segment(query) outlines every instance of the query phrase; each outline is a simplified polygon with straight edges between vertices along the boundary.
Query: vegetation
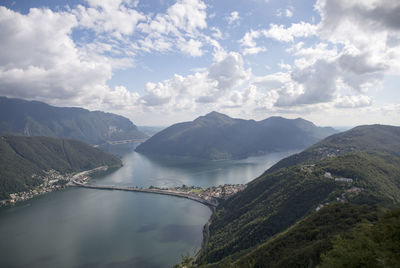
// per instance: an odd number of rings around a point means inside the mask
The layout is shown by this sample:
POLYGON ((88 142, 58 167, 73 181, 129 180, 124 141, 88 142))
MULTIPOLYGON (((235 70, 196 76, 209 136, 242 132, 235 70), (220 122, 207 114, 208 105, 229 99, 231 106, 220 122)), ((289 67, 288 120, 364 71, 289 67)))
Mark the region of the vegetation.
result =
POLYGON ((377 220, 377 208, 365 205, 360 205, 337 203, 325 207, 300 221, 285 231, 276 235, 250 252, 234 262, 229 264, 234 267, 313 267, 320 262, 320 253, 329 251, 332 247, 331 239, 333 239, 335 235, 342 234, 362 222, 373 222, 377 220))
POLYGON ((156 134, 145 142, 137 147, 136 151, 148 154, 189 157, 204 159, 236 159, 245 158, 249 156, 264 154, 268 152, 272 152, 297 149, 302 149, 335 132, 333 128, 321 128, 308 121, 299 118, 292 120, 279 117, 272 117, 261 121, 234 119, 222 114, 216 112, 212 112, 193 121, 173 125, 156 134))
POLYGON ((273 172, 281 168, 301 164, 310 164, 314 162, 325 158, 344 154, 352 152, 367 151, 375 151, 384 152, 400 157, 400 127, 381 125, 368 125, 366 126, 359 126, 342 133, 332 135, 310 147, 299 154, 295 154, 280 161, 266 172, 273 172))
POLYGON ((73 172, 87 170, 104 165, 113 166, 121 166, 121 160, 116 157, 101 151, 80 141, 59 139, 47 137, 0 136, 0 199, 7 199, 10 193, 25 191, 33 187, 41 184, 41 179, 33 174, 42 175, 43 171, 53 169, 63 174, 73 172))
POLYGON ((92 144, 101 144, 106 141, 125 140, 141 138, 147 137, 147 135, 138 130, 136 126, 127 118, 114 114, 97 111, 91 112, 81 108, 74 108, 54 107, 41 102, 16 99, 12 99, 4 97, 0 97, 0 135, 48 136, 52 137, 76 139, 92 144))
MULTIPOLYGON (((199 258, 201 263, 211 267, 314 267, 320 263, 320 255, 329 251, 332 247, 331 239, 334 235, 347 233, 358 223, 362 221, 373 222, 376 218, 378 207, 395 208, 400 200, 400 128, 385 126, 363 126, 344 133, 331 136, 301 153, 282 161, 261 176, 250 183, 244 191, 225 201, 219 206, 211 224, 209 243, 203 255, 199 258)), ((333 253, 326 256, 327 262, 339 253, 333 253)))
POLYGON ((375 223, 364 223, 354 228, 351 232, 339 235, 333 242, 333 249, 322 255, 322 263, 318 267, 322 268, 341 267, 400 267, 400 209, 396 209, 388 212, 375 223))

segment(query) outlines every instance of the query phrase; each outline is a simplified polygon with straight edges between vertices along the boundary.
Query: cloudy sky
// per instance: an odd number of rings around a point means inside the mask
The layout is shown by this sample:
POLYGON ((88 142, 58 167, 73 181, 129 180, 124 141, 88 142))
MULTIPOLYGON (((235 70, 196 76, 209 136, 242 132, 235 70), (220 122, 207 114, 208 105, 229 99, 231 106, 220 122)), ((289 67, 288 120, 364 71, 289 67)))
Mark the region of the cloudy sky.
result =
POLYGON ((346 126, 376 123, 400 125, 400 2, 396 0, 261 0, 102 0, 26 0, 8 1, 0 0, 0 95, 42 101, 58 106, 76 106, 118 113, 127 116, 138 125, 164 125, 189 120, 214 110, 236 117, 260 120, 276 114, 290 118, 302 117, 320 125, 346 126))

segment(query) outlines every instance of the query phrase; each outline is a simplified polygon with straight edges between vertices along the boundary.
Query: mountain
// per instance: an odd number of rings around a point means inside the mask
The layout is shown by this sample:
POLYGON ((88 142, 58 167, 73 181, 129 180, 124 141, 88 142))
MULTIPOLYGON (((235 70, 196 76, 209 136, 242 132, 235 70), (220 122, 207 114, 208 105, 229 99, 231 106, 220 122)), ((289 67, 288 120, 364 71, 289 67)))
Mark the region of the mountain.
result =
POLYGON ((63 174, 92 169, 101 166, 121 166, 122 163, 120 159, 112 155, 105 153, 98 149, 77 140, 59 139, 48 137, 1 136, 0 139, 0 199, 7 199, 10 193, 25 191, 33 187, 41 184, 41 179, 32 175, 43 175, 43 171, 55 170, 63 174))
POLYGON ((366 125, 364 126, 359 126, 345 132, 329 136, 325 139, 317 143, 306 150, 298 154, 295 154, 282 160, 268 170, 268 172, 272 172, 284 167, 300 164, 310 163, 328 157, 332 157, 352 152, 363 151, 379 151, 391 154, 400 157, 400 128, 386 125, 366 125))
POLYGON ((0 97, 0 135, 48 136, 52 137, 76 139, 92 144, 101 144, 107 141, 142 139, 148 136, 143 133, 128 119, 124 117, 110 113, 106 113, 99 111, 90 111, 80 108, 72 108, 56 107, 48 105, 42 102, 30 101, 0 97))
POLYGON ((334 237, 339 234, 347 235, 358 224, 365 221, 373 221, 380 208, 390 209, 399 205, 400 199, 400 127, 374 125, 357 127, 348 131, 330 136, 300 153, 282 160, 259 177, 248 184, 247 188, 219 205, 212 219, 209 242, 205 250, 200 257, 201 262, 209 267, 271 267, 316 267, 321 261, 320 256, 330 251, 334 242, 334 237))
POLYGON ((190 157, 205 159, 239 159, 271 152, 299 149, 305 148, 327 136, 336 132, 335 129, 318 127, 308 121, 301 119, 287 119, 280 117, 273 117, 260 121, 235 119, 223 114, 214 111, 191 122, 179 123, 171 126, 156 134, 135 149, 139 152, 149 154, 190 157))

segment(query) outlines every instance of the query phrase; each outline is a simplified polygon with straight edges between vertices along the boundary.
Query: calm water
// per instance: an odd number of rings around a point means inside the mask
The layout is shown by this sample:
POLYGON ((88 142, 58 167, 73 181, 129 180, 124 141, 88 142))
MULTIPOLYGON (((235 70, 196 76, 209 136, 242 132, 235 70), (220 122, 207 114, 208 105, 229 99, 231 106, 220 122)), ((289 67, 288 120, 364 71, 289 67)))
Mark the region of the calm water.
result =
MULTIPOLYGON (((203 226, 210 216, 210 210, 201 204, 181 198, 129 192, 107 191, 77 188, 70 188, 66 190, 45 195, 11 208, 0 210, 0 267, 170 267, 179 261, 182 254, 188 253, 192 254, 200 248, 203 226)), ((139 186, 145 187, 152 186, 176 186, 184 184, 189 185, 209 186, 230 183, 245 183, 256 177, 275 162, 293 152, 280 153, 238 161, 201 162, 184 159, 149 158, 131 151, 123 155, 124 167, 106 175, 99 176, 91 180, 91 184, 139 186)))

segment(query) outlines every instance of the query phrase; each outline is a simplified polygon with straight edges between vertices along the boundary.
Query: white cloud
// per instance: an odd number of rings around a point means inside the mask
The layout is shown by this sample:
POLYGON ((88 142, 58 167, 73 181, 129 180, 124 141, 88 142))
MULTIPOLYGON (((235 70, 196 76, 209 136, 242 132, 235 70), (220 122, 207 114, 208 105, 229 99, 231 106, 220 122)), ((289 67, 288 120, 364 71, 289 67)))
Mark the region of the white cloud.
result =
POLYGON ((288 8, 284 9, 278 9, 276 13, 277 18, 278 17, 282 17, 284 16, 290 18, 293 16, 293 12, 294 8, 293 6, 289 6, 288 8))
POLYGON ((255 39, 259 38, 261 34, 261 31, 251 30, 249 31, 251 32, 247 32, 241 40, 239 40, 240 45, 243 47, 244 47, 243 52, 244 55, 253 54, 257 54, 261 52, 267 51, 267 49, 265 47, 257 46, 255 39))
POLYGON ((331 1, 318 0, 315 6, 321 15, 321 22, 319 26, 319 32, 322 37, 331 42, 344 45, 344 49, 348 54, 355 55, 367 55, 367 61, 369 66, 376 66, 380 68, 384 67, 386 72, 400 73, 400 42, 394 40, 400 40, 400 23, 399 18, 400 2, 387 0, 353 1, 336 0, 334 5, 331 1))
POLYGON ((229 25, 235 24, 234 23, 238 25, 239 23, 240 17, 238 12, 237 11, 233 11, 227 18, 226 16, 226 20, 227 20, 229 25))
POLYGON ((222 61, 217 62, 210 67, 208 77, 217 81, 218 83, 218 88, 222 90, 230 89, 241 84, 244 80, 248 79, 250 74, 250 70, 245 70, 243 60, 240 54, 234 52, 230 52, 222 61))
POLYGON ((354 96, 339 96, 335 101, 335 106, 339 108, 354 108, 367 107, 372 105, 372 100, 369 96, 361 95, 357 95, 359 96, 352 95, 354 96))
POLYGON ((133 34, 138 22, 145 19, 145 15, 137 11, 133 8, 131 8, 130 1, 118 0, 95 1, 91 0, 87 0, 89 7, 87 8, 79 4, 73 12, 77 17, 81 26, 87 28, 94 30, 97 33, 108 33, 120 39, 124 35, 129 35, 133 34))
POLYGON ((270 28, 267 30, 263 30, 262 32, 264 36, 270 38, 283 42, 290 42, 294 41, 294 38, 304 37, 308 37, 316 34, 317 27, 314 25, 309 23, 303 22, 299 22, 301 23, 295 23, 290 26, 291 27, 286 28, 284 25, 270 24, 270 28))
MULTIPOLYGON (((120 88, 111 89, 106 85, 106 81, 111 78, 113 66, 131 64, 127 62, 115 60, 99 55, 89 54, 85 48, 80 49, 74 43, 71 38, 72 29, 78 26, 78 21, 74 15, 64 12, 54 12, 48 9, 32 9, 25 15, 0 7, 0 36, 4 36, 0 53, 0 91, 1 95, 46 101, 53 104, 90 106, 106 102, 111 106, 121 106, 120 96, 124 94, 124 100, 135 100, 134 94, 120 88)), ((107 50, 106 47, 98 50, 107 50)))
POLYGON ((211 27, 210 29, 213 31, 212 36, 217 39, 222 39, 222 33, 220 29, 216 27, 211 27))
POLYGON ((201 48, 203 46, 202 42, 198 41, 199 40, 189 39, 191 40, 182 42, 178 45, 183 53, 187 54, 194 57, 198 57, 203 55, 201 48))
POLYGON ((279 96, 276 100, 275 107, 301 107, 314 106, 320 104, 332 105, 337 108, 357 108, 370 106, 374 103, 371 97, 366 95, 370 89, 381 85, 384 74, 399 73, 400 51, 400 31, 400 23, 398 15, 400 4, 392 1, 338 1, 334 3, 331 1, 319 0, 315 6, 321 14, 322 19, 320 25, 315 25, 303 22, 292 24, 289 28, 282 25, 271 24, 269 29, 248 32, 241 40, 242 47, 251 48, 257 48, 255 39, 263 37, 271 38, 283 42, 294 42, 297 38, 315 36, 322 40, 311 46, 301 42, 294 44, 286 51, 295 56, 294 65, 290 67, 286 66, 288 76, 282 76, 279 72, 277 78, 273 75, 255 78, 253 82, 257 87, 263 87, 268 90, 276 91, 279 96))
POLYGON ((316 34, 317 27, 311 24, 303 22, 299 22, 301 23, 296 23, 287 28, 283 25, 271 24, 269 29, 255 30, 252 29, 248 32, 246 32, 242 39, 239 42, 244 49, 243 50, 244 55, 251 54, 257 54, 260 52, 268 51, 266 47, 258 46, 255 40, 264 37, 271 38, 281 42, 294 42, 295 38, 302 37, 308 37, 316 34))
POLYGON ((149 52, 152 50, 164 52, 165 51, 171 50, 175 47, 186 54, 197 57, 202 55, 203 51, 200 49, 202 46, 202 41, 198 39, 205 39, 204 35, 199 32, 207 27, 206 17, 207 19, 206 6, 202 0, 178 0, 176 3, 168 8, 165 14, 158 14, 153 18, 147 15, 147 21, 139 23, 138 29, 147 36, 144 40, 139 41, 139 49, 149 52), (194 45, 191 49, 190 45, 194 45), (183 40, 189 40, 186 42, 183 40))
MULTIPOLYGON (((189 109, 191 104, 196 106, 196 103, 209 104, 214 104, 221 103, 223 98, 230 96, 233 89, 241 84, 249 78, 250 70, 246 70, 241 56, 237 53, 231 52, 219 61, 214 63, 209 69, 186 76, 174 75, 174 77, 158 83, 148 83, 146 86, 146 94, 140 98, 140 102, 145 106, 153 107, 151 109, 165 109, 171 112, 183 109, 189 109)), ((190 108, 195 110, 195 107, 190 108)))

